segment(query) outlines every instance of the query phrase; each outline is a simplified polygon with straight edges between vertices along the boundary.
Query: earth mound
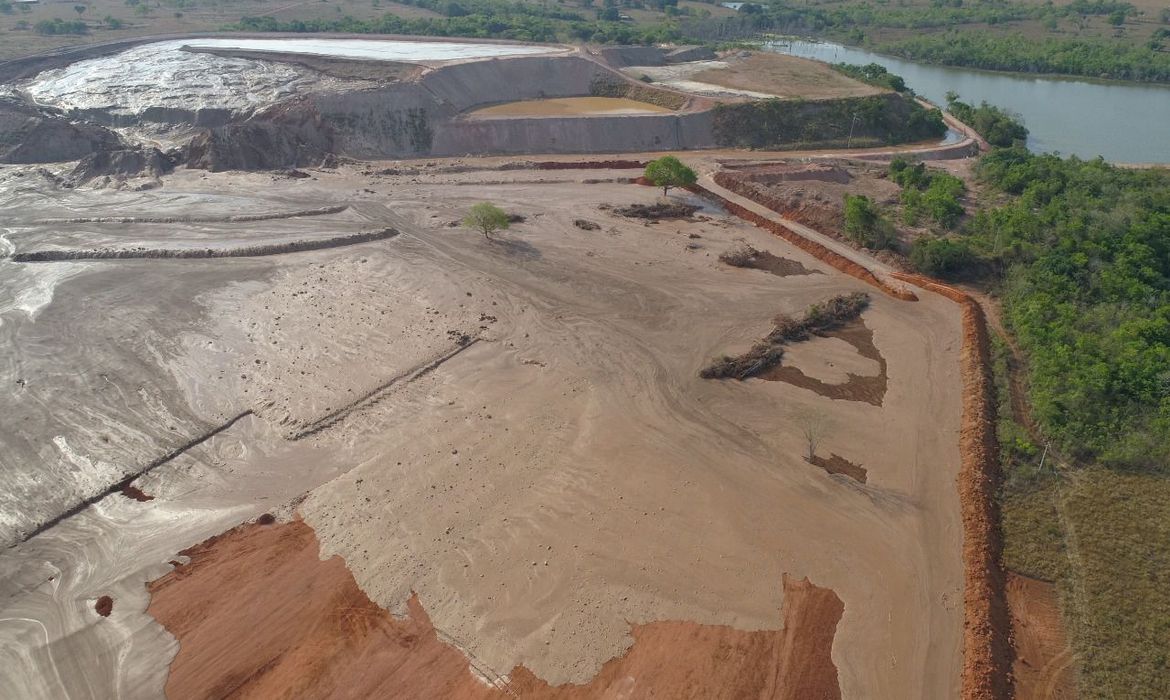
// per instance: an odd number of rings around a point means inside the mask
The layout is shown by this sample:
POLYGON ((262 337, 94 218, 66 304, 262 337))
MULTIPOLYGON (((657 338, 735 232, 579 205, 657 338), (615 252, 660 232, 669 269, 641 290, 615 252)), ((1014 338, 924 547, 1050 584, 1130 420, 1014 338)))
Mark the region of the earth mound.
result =
POLYGON ((120 137, 114 132, 99 125, 81 122, 75 123, 60 115, 33 107, 14 99, 0 97, 0 163, 23 164, 60 162, 76 160, 97 152, 124 148, 120 137))

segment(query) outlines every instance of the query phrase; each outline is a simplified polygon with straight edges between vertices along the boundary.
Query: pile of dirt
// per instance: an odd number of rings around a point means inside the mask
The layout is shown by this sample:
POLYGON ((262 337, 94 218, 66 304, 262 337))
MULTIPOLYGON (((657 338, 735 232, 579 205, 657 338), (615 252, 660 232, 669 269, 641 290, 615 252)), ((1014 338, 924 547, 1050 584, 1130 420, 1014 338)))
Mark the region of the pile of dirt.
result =
POLYGON ((121 493, 128 498, 140 502, 147 502, 152 500, 155 498, 147 494, 137 487, 130 483, 126 483, 121 488, 121 493))
POLYGON ((768 185, 784 182, 804 182, 808 181, 825 182, 840 184, 849 184, 854 179, 847 169, 838 165, 822 163, 801 163, 799 164, 784 164, 767 166, 751 170, 749 176, 752 181, 768 185))
POLYGON ((832 330, 859 316, 869 304, 869 295, 862 292, 834 296, 823 303, 811 305, 802 319, 778 317, 773 331, 761 341, 755 344, 748 352, 736 357, 724 356, 699 372, 700 377, 710 379, 734 378, 741 380, 760 374, 780 363, 783 353, 782 346, 790 342, 806 340, 813 334, 832 330))
POLYGON ((310 99, 294 99, 273 106, 258 113, 242 123, 233 123, 205 130, 194 137, 184 149, 184 161, 188 167, 216 172, 228 170, 283 170, 320 164, 329 156, 333 155, 335 135, 328 121, 323 119, 310 99))
POLYGON ((782 277, 796 275, 822 274, 819 270, 815 270, 804 267, 800 262, 775 255, 767 251, 760 251, 751 246, 744 244, 723 252, 719 257, 720 261, 731 266, 761 270, 782 277))
POLYGON ((108 176, 118 178, 124 178, 141 176, 156 177, 172 172, 179 155, 170 156, 155 148, 105 150, 93 153, 82 159, 75 167, 70 176, 73 182, 82 184, 99 177, 108 176))
POLYGON ((148 612, 179 640, 179 650, 171 666, 165 689, 168 697, 430 697, 500 700, 510 697, 551 698, 644 697, 756 697, 834 700, 841 697, 831 646, 845 606, 835 593, 804 580, 784 579, 783 627, 778 630, 742 631, 730 627, 678 621, 653 622, 632 627, 633 645, 623 656, 609 660, 588 684, 551 686, 520 665, 503 677, 463 653, 436 631, 416 595, 409 600, 407 617, 397 619, 368 599, 338 556, 321 561, 316 534, 301 520, 270 526, 245 524, 184 551, 191 561, 147 585, 151 596, 148 612))
POLYGON ((614 214, 631 218, 641 218, 651 220, 676 219, 689 219, 702 207, 676 202, 660 202, 653 204, 634 204, 613 209, 614 214))
POLYGON ((109 595, 100 596, 95 603, 95 612, 102 617, 109 617, 112 612, 113 606, 113 600, 109 595))
POLYGON ((0 163, 25 164, 73 161, 97 152, 118 150, 125 147, 115 132, 98 125, 81 122, 73 122, 62 116, 46 110, 39 109, 13 98, 0 97, 0 163))
POLYGON ((600 226, 596 223, 585 219, 575 219, 573 223, 576 228, 588 231, 599 230, 600 226))
POLYGON ((866 483, 867 479, 867 470, 863 467, 848 460, 834 453, 830 453, 830 458, 826 458, 815 455, 809 460, 812 464, 820 467, 830 474, 842 474, 851 478, 861 483, 866 483))

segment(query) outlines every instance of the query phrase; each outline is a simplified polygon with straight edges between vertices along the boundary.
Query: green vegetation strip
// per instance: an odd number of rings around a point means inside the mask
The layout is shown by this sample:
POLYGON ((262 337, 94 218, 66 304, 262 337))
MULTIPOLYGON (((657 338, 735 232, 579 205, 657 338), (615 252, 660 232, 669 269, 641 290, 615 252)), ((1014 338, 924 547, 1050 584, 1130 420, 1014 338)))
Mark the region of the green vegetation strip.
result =
POLYGON ((772 99, 742 103, 718 105, 714 110, 713 134, 717 144, 726 147, 761 149, 790 149, 802 147, 838 145, 856 147, 897 144, 941 137, 947 131, 940 111, 925 109, 920 105, 897 94, 890 93, 876 96, 822 101, 788 100, 772 99))
MULTIPOLYGON (((1057 583, 1081 670, 1081 693, 1084 698, 1170 698, 1170 509, 1170 171, 1117 169, 1102 161, 1031 154, 1018 146, 993 150, 977 166, 978 179, 1000 204, 982 209, 955 233, 916 244, 914 262, 934 273, 954 277, 976 277, 999 290, 1006 324, 1027 361, 1020 370, 1035 420, 1049 446, 1047 453, 1021 424, 1002 418, 998 427, 1006 479, 1002 495, 1006 566, 1057 583), (951 263, 938 263, 944 246, 951 263)), ((1002 343, 994 353, 1002 416, 1009 416, 1011 353, 1002 343)))
POLYGON ((1104 39, 1035 38, 1017 34, 999 36, 976 32, 948 32, 941 34, 921 35, 900 41, 884 43, 877 47, 879 51, 923 62, 983 69, 1045 74, 1059 74, 1151 82, 1170 82, 1170 54, 1156 42, 1144 45, 1130 44, 1104 39))

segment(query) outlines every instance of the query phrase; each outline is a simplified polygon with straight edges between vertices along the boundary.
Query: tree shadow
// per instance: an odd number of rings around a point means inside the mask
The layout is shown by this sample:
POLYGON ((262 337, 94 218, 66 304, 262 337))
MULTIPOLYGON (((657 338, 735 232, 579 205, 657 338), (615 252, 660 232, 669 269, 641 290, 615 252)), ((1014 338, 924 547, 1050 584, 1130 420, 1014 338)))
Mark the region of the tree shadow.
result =
POLYGON ((506 255, 510 257, 525 261, 534 261, 542 258, 542 254, 540 250, 527 241, 513 238, 492 238, 487 241, 494 249, 502 252, 506 255))

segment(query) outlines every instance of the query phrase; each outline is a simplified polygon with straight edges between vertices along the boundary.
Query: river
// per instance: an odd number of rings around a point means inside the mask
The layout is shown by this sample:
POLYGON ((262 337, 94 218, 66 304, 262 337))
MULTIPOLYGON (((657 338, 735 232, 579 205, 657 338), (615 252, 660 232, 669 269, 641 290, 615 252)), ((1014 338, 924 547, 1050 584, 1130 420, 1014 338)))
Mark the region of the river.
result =
POLYGON ((1034 76, 922 64, 879 54, 867 50, 824 42, 778 40, 765 45, 770 50, 832 63, 878 64, 903 77, 909 87, 936 104, 944 105, 946 92, 952 90, 960 94, 963 101, 972 104, 986 101, 1019 114, 1030 131, 1027 147, 1036 152, 1048 152, 1091 158, 1099 155, 1112 162, 1127 163, 1170 163, 1170 86, 1034 76))

